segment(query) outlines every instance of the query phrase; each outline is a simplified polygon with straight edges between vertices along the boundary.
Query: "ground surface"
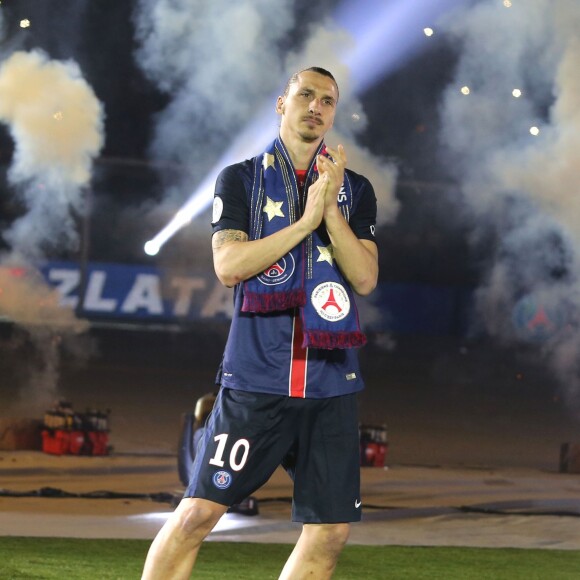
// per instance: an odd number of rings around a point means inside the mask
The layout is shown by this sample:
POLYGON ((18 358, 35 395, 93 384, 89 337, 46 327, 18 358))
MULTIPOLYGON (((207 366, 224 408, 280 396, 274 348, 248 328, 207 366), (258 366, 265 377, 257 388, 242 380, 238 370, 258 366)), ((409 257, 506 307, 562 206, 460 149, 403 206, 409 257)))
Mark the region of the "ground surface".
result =
MULTIPOLYGON (((389 442, 388 469, 363 468, 364 522, 353 527, 352 543, 535 547, 580 549, 580 474, 558 474, 561 443, 580 441, 580 423, 565 402, 563 389, 528 352, 496 350, 488 345, 449 339, 398 339, 389 351, 372 344, 360 354, 368 389, 360 397, 361 420, 366 423, 387 424, 389 442)), ((38 350, 4 331, 0 364, 0 419, 18 416, 42 418, 48 395, 69 399, 76 410, 111 409, 111 457, 53 457, 37 452, 0 452, 0 489, 27 491, 50 487, 80 494, 100 490, 146 495, 161 492, 178 495, 182 489, 177 473, 175 456, 183 412, 192 412, 198 397, 214 389, 213 381, 224 338, 222 327, 181 333, 118 331, 94 331, 91 337, 94 353, 83 366, 70 354, 60 358, 55 390, 47 390, 44 380, 53 368, 42 361, 38 350)), ((0 496, 0 534, 106 537, 153 537, 172 507, 147 498, 111 499, 13 497, 0 496)), ((299 528, 289 521, 291 488, 285 473, 279 472, 259 493, 260 516, 228 515, 211 538, 251 541, 294 542, 299 528)))

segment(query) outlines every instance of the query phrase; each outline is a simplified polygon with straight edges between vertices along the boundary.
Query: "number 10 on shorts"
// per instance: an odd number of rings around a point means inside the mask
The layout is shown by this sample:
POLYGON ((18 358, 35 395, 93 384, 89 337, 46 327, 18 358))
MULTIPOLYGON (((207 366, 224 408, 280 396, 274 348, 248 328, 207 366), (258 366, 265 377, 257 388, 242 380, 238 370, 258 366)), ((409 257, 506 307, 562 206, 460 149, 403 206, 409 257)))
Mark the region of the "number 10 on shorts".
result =
MULTIPOLYGON (((244 467, 248 457, 250 447, 249 440, 242 438, 235 442, 231 449, 229 457, 229 464, 232 470, 239 471, 244 467), (238 462, 238 456, 241 449, 242 453, 240 460, 238 462)), ((223 468, 225 463, 223 458, 229 434, 225 433, 214 436, 214 440, 218 443, 215 454, 209 461, 210 464, 223 468)))

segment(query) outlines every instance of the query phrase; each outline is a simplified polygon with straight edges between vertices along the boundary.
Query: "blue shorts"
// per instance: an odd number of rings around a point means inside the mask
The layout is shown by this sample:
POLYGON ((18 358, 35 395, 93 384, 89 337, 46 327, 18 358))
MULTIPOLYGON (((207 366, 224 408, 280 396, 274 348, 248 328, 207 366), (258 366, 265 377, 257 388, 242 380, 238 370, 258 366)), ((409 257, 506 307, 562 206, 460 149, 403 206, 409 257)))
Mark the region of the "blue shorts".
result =
POLYGON ((294 481, 292 520, 306 523, 335 523, 359 521, 361 517, 360 494, 360 461, 357 400, 355 394, 323 399, 306 399, 221 388, 195 456, 191 480, 184 496, 207 499, 227 506, 239 503, 265 484, 279 465, 283 466, 294 481))

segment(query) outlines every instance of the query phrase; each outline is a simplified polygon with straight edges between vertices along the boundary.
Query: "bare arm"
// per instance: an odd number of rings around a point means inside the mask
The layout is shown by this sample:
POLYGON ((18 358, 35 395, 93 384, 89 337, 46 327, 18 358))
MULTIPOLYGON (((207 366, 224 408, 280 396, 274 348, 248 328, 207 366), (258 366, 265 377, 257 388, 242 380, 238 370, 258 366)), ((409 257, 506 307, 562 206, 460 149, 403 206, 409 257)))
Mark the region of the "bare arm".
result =
POLYGON ((335 214, 331 217, 329 211, 325 218, 325 223, 333 248, 333 255, 341 271, 353 289, 357 294, 365 296, 371 293, 376 288, 378 277, 378 247, 373 241, 357 238, 339 210, 335 214))
POLYGON ((329 178, 329 184, 324 213, 325 225, 332 244, 334 257, 341 271, 356 293, 362 295, 369 295, 376 286, 378 279, 378 248, 373 241, 357 238, 339 209, 336 201, 339 191, 344 179, 344 169, 346 165, 346 156, 343 148, 340 144, 337 150, 327 148, 335 162, 325 157, 319 159, 318 164, 321 175, 327 174, 329 178))
POLYGON ((249 241, 247 233, 236 230, 223 230, 215 233, 212 238, 212 243, 214 267, 218 278, 226 287, 231 287, 263 271, 276 262, 296 246, 321 223, 324 210, 325 198, 328 178, 321 178, 310 186, 304 214, 298 221, 265 238, 249 241))

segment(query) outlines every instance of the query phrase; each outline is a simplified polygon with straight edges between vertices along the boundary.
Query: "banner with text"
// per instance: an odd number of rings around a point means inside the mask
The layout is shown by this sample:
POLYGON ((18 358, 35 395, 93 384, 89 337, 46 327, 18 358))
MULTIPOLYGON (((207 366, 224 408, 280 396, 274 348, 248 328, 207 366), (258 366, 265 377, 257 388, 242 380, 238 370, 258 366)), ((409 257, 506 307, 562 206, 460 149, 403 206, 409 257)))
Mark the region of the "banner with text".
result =
MULTIPOLYGON (((148 266, 127 265, 107 263, 89 263, 83 272, 75 262, 49 262, 40 268, 47 282, 59 292, 61 305, 75 309, 83 316, 92 319, 121 319, 145 322, 184 323, 201 319, 231 319, 233 307, 233 291, 220 284, 213 272, 173 272, 148 266), (80 296, 82 296, 82 308, 78 309, 80 296)), ((367 332, 391 332, 405 334, 424 334, 461 335, 466 331, 471 299, 471 289, 395 283, 380 283, 378 289, 368 298, 357 298, 362 324, 367 332)))

